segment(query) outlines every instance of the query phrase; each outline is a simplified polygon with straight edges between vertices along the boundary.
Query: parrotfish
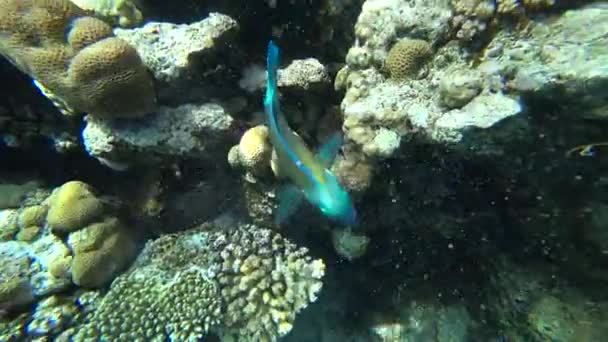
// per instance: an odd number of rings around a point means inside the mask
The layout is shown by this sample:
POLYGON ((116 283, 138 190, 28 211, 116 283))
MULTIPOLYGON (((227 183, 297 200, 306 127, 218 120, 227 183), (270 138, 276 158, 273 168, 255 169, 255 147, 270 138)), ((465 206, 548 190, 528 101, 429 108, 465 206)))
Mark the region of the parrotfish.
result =
POLYGON ((267 79, 264 106, 268 123, 270 140, 276 152, 278 166, 281 171, 291 183, 284 185, 278 193, 279 205, 275 218, 277 224, 282 223, 294 213, 304 198, 328 217, 333 220, 346 225, 354 225, 356 221, 356 212, 350 196, 341 185, 335 175, 329 170, 342 145, 342 136, 339 132, 332 135, 322 146, 315 156, 305 143, 289 126, 279 107, 277 84, 277 71, 279 63, 279 47, 271 40, 268 45, 267 58, 267 79))

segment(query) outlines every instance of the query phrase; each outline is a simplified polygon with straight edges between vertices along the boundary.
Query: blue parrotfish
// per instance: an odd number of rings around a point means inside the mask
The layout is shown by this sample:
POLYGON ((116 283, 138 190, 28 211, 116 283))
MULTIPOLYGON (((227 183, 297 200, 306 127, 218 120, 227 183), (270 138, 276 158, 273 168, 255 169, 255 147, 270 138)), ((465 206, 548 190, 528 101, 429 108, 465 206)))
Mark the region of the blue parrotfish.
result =
POLYGON ((350 196, 341 185, 335 175, 329 170, 342 145, 342 136, 340 132, 334 134, 324 143, 316 154, 312 153, 305 143, 289 126, 279 107, 277 84, 277 71, 279 63, 279 47, 271 40, 268 45, 267 58, 267 80, 264 104, 269 132, 270 140, 276 152, 279 170, 291 182, 281 187, 278 193, 279 205, 275 218, 277 224, 282 223, 295 212, 304 198, 328 217, 333 220, 345 225, 354 225, 356 221, 356 211, 350 196))

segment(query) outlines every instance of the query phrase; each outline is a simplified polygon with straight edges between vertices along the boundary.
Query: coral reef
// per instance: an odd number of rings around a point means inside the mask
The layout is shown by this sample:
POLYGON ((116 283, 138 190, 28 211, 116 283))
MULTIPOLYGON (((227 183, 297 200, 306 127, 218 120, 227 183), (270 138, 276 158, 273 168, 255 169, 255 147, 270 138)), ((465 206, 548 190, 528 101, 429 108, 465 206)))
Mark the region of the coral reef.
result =
POLYGON ((148 73, 135 49, 122 40, 113 36, 111 29, 108 25, 98 19, 87 17, 85 12, 67 0, 41 1, 25 1, 3 0, 0 4, 0 30, 3 34, 0 43, 2 54, 21 70, 34 78, 40 89, 66 113, 85 112, 93 116, 110 118, 141 117, 155 109, 155 97, 153 80, 148 73))
POLYGON ((104 205, 91 187, 81 182, 71 181, 56 189, 49 197, 36 200, 32 198, 21 202, 20 209, 2 212, 4 219, 0 220, 0 229, 3 233, 3 240, 0 244, 0 287, 2 291, 0 306, 5 310, 9 310, 32 303, 37 299, 68 289, 73 284, 84 287, 97 288, 106 285, 131 261, 136 252, 134 241, 116 215, 114 206, 104 205))
MULTIPOLYGON (((341 108, 344 114, 343 130, 350 143, 369 157, 382 159, 396 155, 398 136, 402 140, 414 136, 421 136, 434 142, 455 143, 463 141, 463 132, 470 132, 473 127, 489 129, 508 118, 514 119, 523 110, 519 95, 535 100, 544 99, 566 103, 584 102, 588 117, 603 110, 601 105, 594 106, 595 101, 602 104, 605 97, 596 90, 604 83, 605 76, 600 65, 605 62, 603 35, 606 10, 595 7, 566 12, 557 21, 546 24, 531 22, 528 31, 500 31, 488 46, 486 55, 478 66, 472 69, 466 62, 467 55, 462 54, 457 47, 448 44, 438 50, 431 64, 427 77, 423 80, 412 80, 399 84, 389 83, 374 66, 362 69, 357 65, 348 65, 339 72, 336 78, 336 87, 347 89, 341 108), (588 48, 578 50, 564 36, 579 37, 575 42, 588 48), (588 100, 582 101, 573 97, 584 93, 589 95, 588 100), (564 69, 562 65, 581 60, 586 61, 564 69), (593 27, 591 35, 581 31, 581 27, 593 27), (558 100, 553 97, 556 92, 564 94, 558 100)), ((498 143, 469 139, 467 144, 493 146, 498 143)), ((526 124, 512 119, 512 130, 519 130, 526 124)))
POLYGON ((171 235, 166 235, 148 244, 130 271, 117 279, 85 325, 68 332, 77 341, 93 338, 112 339, 124 337, 148 339, 174 339, 185 340, 202 337, 210 331, 226 336, 234 335, 244 340, 259 341, 273 341, 289 332, 297 313, 316 299, 324 272, 324 266, 321 260, 312 260, 307 254, 307 249, 297 247, 273 232, 251 225, 245 225, 231 231, 221 231, 216 227, 205 225, 198 228, 171 235))
MULTIPOLYGON (((118 69, 152 72, 145 77, 159 94, 155 113, 113 120, 107 115, 63 116, 23 95, 34 87, 26 75, 14 70, 29 87, 16 87, 0 100, 0 166, 0 225, 0 340, 180 340, 332 342, 405 341, 599 341, 606 332, 605 264, 608 247, 606 157, 608 9, 601 1, 588 5, 578 1, 380 0, 262 2, 177 0, 171 4, 122 0, 78 1, 87 12, 64 1, 0 1, 0 47, 10 73, 12 63, 35 78, 38 86, 65 109, 83 110, 79 104, 38 75, 53 73, 64 76, 77 66, 85 82, 103 75, 125 55, 129 60, 118 69), (346 139, 331 169, 356 201, 358 225, 342 228, 302 205, 295 219, 280 227, 273 223, 281 174, 274 159, 260 102, 266 75, 262 52, 270 32, 281 46, 286 64, 278 71, 283 110, 290 125, 310 147, 318 146, 339 129, 346 139), (102 20, 128 26, 141 20, 140 8, 154 21, 136 29, 113 28, 102 20), (29 149, 36 133, 46 137, 40 150, 29 149), (61 186, 51 192, 33 177, 61 186), (150 239, 141 253, 136 246, 140 238, 150 239), (39 65, 28 59, 34 55, 48 62, 39 65), (37 176, 23 176, 24 168, 37 176)), ((106 85, 93 82, 76 90, 95 103, 91 88, 106 85)))

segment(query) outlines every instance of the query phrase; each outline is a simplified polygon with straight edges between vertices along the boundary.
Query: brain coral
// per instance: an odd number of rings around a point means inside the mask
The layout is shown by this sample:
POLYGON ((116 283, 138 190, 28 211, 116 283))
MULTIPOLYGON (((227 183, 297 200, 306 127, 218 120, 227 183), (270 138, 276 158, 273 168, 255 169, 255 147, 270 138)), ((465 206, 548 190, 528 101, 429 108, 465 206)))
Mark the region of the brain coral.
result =
POLYGON ((199 339, 209 330, 225 336, 235 336, 244 341, 275 341, 290 331, 296 314, 315 299, 322 285, 321 279, 324 274, 323 261, 310 259, 305 248, 299 248, 271 231, 251 225, 241 226, 231 231, 223 231, 211 225, 204 225, 197 228, 176 234, 164 236, 148 244, 130 271, 116 280, 96 311, 92 313, 85 324, 73 332, 75 341, 94 340, 178 340, 182 341, 199 339))
POLYGON ((77 285, 90 288, 102 287, 114 278, 118 272, 122 270, 135 254, 135 246, 127 230, 116 217, 109 217, 102 221, 87 226, 69 235, 67 241, 74 254, 70 267, 73 282, 77 285))
POLYGON ((262 177, 268 173, 271 160, 272 147, 269 141, 269 129, 264 125, 258 125, 247 130, 241 138, 239 144, 232 147, 228 155, 228 161, 231 166, 235 168, 243 168, 246 172, 245 179, 255 183, 255 176, 262 177))
POLYGON ((397 42, 389 51, 385 63, 386 68, 389 72, 392 79, 402 79, 414 77, 423 65, 426 60, 431 54, 431 47, 429 43, 423 40, 406 38, 397 42))
POLYGON ((79 181, 70 181, 58 188, 49 199, 50 207, 47 216, 47 220, 48 224, 54 233, 68 233, 84 227, 98 219, 104 212, 103 204, 95 195, 92 188, 88 185, 79 181))
POLYGON ((15 66, 35 79, 38 87, 66 113, 77 112, 85 112, 95 116, 113 118, 142 116, 154 110, 156 100, 153 79, 143 64, 136 50, 123 41, 113 36, 111 28, 101 20, 86 16, 86 13, 68 0, 0 0, 0 53, 9 59, 15 66))
POLYGON ((68 264, 73 283, 80 286, 92 288, 103 286, 113 279, 132 259, 135 253, 135 245, 126 228, 114 214, 112 206, 105 204, 100 198, 96 197, 94 189, 87 184, 79 181, 71 181, 64 184, 52 193, 47 201, 49 208, 46 218, 47 224, 52 233, 65 239, 73 255, 69 260, 63 260, 52 268, 59 273, 63 273, 66 267, 62 264, 68 264))

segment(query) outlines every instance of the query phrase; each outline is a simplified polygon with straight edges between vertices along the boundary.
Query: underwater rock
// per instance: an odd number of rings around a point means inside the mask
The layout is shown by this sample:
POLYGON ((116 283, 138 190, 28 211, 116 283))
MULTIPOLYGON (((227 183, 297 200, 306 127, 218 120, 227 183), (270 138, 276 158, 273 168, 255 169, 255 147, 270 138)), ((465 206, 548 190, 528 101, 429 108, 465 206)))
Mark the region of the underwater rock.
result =
POLYGON ((278 70, 277 86, 280 88, 293 88, 305 91, 318 90, 329 85, 330 81, 329 75, 326 67, 315 58, 303 59, 293 60, 289 65, 282 69, 278 70))
POLYGON ((332 232, 332 240, 335 251, 342 257, 350 261, 358 258, 364 255, 370 240, 366 235, 353 233, 350 229, 334 229, 332 232))
POLYGON ((208 96, 201 88, 201 84, 193 84, 191 80, 198 79, 202 75, 217 69, 226 62, 220 55, 220 51, 234 49, 231 43, 238 28, 237 22, 229 16, 217 13, 210 13, 208 17, 200 21, 189 24, 178 24, 158 22, 150 22, 139 28, 127 29, 118 28, 114 29, 114 34, 128 42, 137 50, 144 63, 152 72, 157 82, 157 89, 159 97, 170 100, 181 98, 188 102, 208 96))
POLYGON ((608 86, 608 6, 597 3, 584 8, 566 11, 558 19, 547 22, 542 21, 532 22, 529 30, 525 32, 501 31, 487 47, 487 51, 500 51, 494 55, 486 54, 485 60, 478 68, 487 73, 496 73, 509 80, 506 85, 510 90, 518 92, 530 100, 546 100, 558 104, 573 105, 581 109, 580 116, 588 118, 605 118, 608 96, 605 90, 608 86))
POLYGON ((446 73, 439 85, 440 97, 441 104, 450 109, 461 108, 468 103, 481 92, 483 85, 481 77, 478 72, 471 70, 464 70, 461 68, 455 68, 454 73, 446 73))
POLYGON ((19 207, 21 205, 21 201, 31 192, 38 188, 40 185, 35 181, 29 181, 22 184, 0 184, 0 209, 15 208, 19 207))
POLYGON ((332 166, 332 170, 338 178, 341 184, 353 195, 363 194, 371 185, 373 177, 373 165, 368 161, 355 159, 348 156, 339 155, 332 166))
POLYGON ((83 132, 83 140, 88 153, 94 157, 125 163, 149 163, 170 159, 194 158, 199 159, 224 160, 229 147, 226 139, 230 133, 233 120, 220 105, 211 103, 204 104, 185 104, 175 108, 167 107, 161 107, 157 113, 151 115, 145 120, 133 120, 117 122, 87 118, 87 124, 83 132))
POLYGON ((608 254, 608 230, 605 228, 608 223, 608 205, 597 202, 592 204, 591 209, 591 219, 588 225, 584 226, 584 237, 590 244, 594 246, 603 254, 608 254))
POLYGON ((34 295, 33 290, 29 282, 31 260, 29 258, 28 251, 25 245, 18 242, 10 241, 8 242, 0 242, 0 317, 3 317, 2 313, 10 310, 16 307, 27 305, 34 301, 34 295))
MULTIPOLYGON (((330 78, 327 68, 315 58, 308 58, 306 59, 298 59, 294 60, 287 66, 278 70, 277 86, 280 88, 285 88, 289 90, 298 90, 307 91, 314 90, 319 91, 330 85, 330 78)), ((254 64, 243 69, 242 77, 239 81, 239 86, 243 89, 249 92, 259 91, 264 89, 266 85, 266 71, 265 67, 254 64)))
POLYGON ((426 341, 447 342, 464 342, 470 340, 469 331, 472 325, 472 319, 467 309, 464 305, 455 304, 447 306, 441 306, 428 303, 419 303, 413 302, 402 310, 401 314, 395 319, 375 324, 371 328, 372 333, 378 337, 381 342, 389 342, 426 341))
POLYGON ((585 302, 584 298, 579 295, 568 293, 567 298, 561 298, 552 295, 546 294, 540 297, 532 306, 528 314, 528 323, 531 330, 535 337, 541 341, 554 341, 558 342, 577 341, 596 341, 603 340, 603 336, 608 332, 608 325, 605 319, 605 311, 600 310, 589 303, 585 302))
POLYGON ((51 273, 50 265, 55 259, 64 257, 70 254, 66 245, 54 236, 50 235, 38 239, 32 243, 17 241, 10 241, 0 242, 0 286, 2 294, 0 301, 0 307, 5 310, 33 302, 36 298, 67 289, 72 284, 68 276, 56 276, 51 273))
POLYGON ((492 271, 490 277, 490 282, 487 287, 485 295, 486 299, 485 310, 493 316, 492 319, 496 320, 499 327, 510 335, 514 333, 514 340, 530 340, 528 325, 526 317, 531 308, 534 303, 543 292, 549 277, 545 274, 541 268, 532 266, 520 267, 507 258, 503 257, 499 257, 493 263, 492 271))
POLYGON ((202 338, 211 331, 226 337, 234 336, 246 341, 273 341, 289 332, 297 313, 316 299, 324 272, 324 263, 320 260, 313 260, 304 248, 299 248, 271 231, 251 225, 243 225, 228 231, 209 225, 204 225, 197 228, 164 236, 147 244, 130 271, 116 279, 86 324, 74 330, 76 341, 86 337, 113 339, 125 337, 152 340, 162 339, 185 340, 202 338))
POLYGON ((476 128, 486 129, 491 127, 502 120, 520 113, 522 108, 519 102, 502 94, 484 94, 474 98, 471 102, 461 109, 452 110, 442 115, 435 121, 434 126, 433 137, 440 141, 448 141, 459 142, 463 137, 463 129, 476 128))
MULTIPOLYGON (((394 82, 386 80, 373 69, 352 72, 348 77, 350 85, 341 106, 344 113, 343 129, 348 140, 353 143, 368 157, 379 159, 394 157, 400 146, 401 140, 408 136, 416 134, 436 143, 459 143, 467 132, 474 128, 487 129, 507 118, 515 116, 523 110, 517 100, 500 93, 492 93, 486 90, 461 109, 447 110, 440 106, 440 92, 436 91, 440 78, 449 77, 448 73, 453 72, 452 68, 446 69, 433 69, 428 79, 403 82, 394 82), (366 83, 376 79, 375 83, 366 83)), ((480 145, 485 145, 488 141, 474 140, 480 145)))

